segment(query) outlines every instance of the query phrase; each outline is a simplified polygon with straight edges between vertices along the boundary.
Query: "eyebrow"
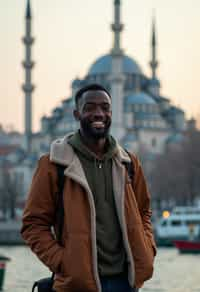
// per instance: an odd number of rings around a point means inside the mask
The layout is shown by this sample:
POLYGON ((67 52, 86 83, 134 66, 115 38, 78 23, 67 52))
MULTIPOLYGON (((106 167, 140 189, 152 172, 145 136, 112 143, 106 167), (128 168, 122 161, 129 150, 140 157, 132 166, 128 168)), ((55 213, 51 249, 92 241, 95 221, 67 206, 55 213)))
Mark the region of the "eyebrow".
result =
POLYGON ((99 103, 94 102, 90 101, 89 102, 85 102, 85 104, 93 104, 91 105, 95 104, 93 105, 100 104, 106 104, 110 105, 110 103, 106 101, 99 103))

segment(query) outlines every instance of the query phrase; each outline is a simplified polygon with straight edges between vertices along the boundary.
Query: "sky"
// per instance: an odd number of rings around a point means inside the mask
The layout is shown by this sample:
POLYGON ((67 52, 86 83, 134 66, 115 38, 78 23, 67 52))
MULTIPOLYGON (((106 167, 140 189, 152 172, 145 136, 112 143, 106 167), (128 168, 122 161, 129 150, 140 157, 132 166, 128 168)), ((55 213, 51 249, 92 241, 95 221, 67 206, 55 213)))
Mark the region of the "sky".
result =
MULTIPOLYGON (((59 105, 63 99, 70 96, 72 80, 76 77, 84 78, 93 62, 100 56, 110 52, 113 38, 110 25, 113 21, 113 0, 31 0, 33 18, 32 29, 35 40, 32 51, 35 64, 33 75, 33 82, 36 88, 33 94, 33 131, 39 130, 40 124, 40 119, 44 114, 49 115, 54 107, 59 105)), ((158 58, 159 62, 158 75, 162 86, 161 91, 162 95, 169 98, 174 105, 178 105, 185 111, 188 118, 200 115, 200 20, 199 16, 200 6, 200 0, 122 0, 122 21, 125 26, 122 36, 122 46, 126 54, 135 59, 147 76, 151 73, 149 66, 150 56, 150 44, 152 17, 154 12, 156 16, 156 27, 158 43, 158 58)), ((25 32, 25 14, 26 0, 0 0, 0 124, 9 129, 24 131, 24 94, 21 88, 24 81, 24 70, 21 63, 24 58, 24 46, 21 40, 25 32)))

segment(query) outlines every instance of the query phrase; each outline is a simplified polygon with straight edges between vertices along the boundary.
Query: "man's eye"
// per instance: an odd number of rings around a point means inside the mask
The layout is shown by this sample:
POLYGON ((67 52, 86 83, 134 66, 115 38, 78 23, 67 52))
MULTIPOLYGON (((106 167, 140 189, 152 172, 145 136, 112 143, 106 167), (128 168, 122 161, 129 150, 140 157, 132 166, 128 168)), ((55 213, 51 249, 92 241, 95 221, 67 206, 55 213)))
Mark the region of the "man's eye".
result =
POLYGON ((106 112, 110 111, 110 105, 108 104, 97 105, 93 104, 87 104, 84 106, 84 110, 87 111, 95 111, 98 107, 102 109, 101 110, 106 112))
POLYGON ((86 105, 85 105, 84 109, 87 111, 91 111, 95 109, 95 106, 90 104, 86 105))
POLYGON ((103 105, 102 108, 103 111, 110 111, 110 105, 106 104, 107 105, 103 105))

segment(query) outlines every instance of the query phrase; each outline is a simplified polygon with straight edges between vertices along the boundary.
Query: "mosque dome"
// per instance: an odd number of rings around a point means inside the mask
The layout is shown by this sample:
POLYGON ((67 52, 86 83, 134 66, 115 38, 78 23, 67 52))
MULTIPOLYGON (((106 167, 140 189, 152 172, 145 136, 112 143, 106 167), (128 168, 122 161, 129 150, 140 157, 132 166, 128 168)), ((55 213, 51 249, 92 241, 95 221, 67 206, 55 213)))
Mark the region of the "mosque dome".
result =
MULTIPOLYGON (((104 74, 109 74, 111 73, 112 65, 112 56, 111 54, 107 54, 107 55, 102 56, 95 61, 90 68, 88 74, 89 76, 93 75, 104 74)), ((138 65, 136 61, 126 55, 123 55, 123 73, 126 74, 132 74, 141 75, 143 74, 141 69, 139 65, 138 65)))
POLYGON ((125 97, 125 103, 129 105, 132 104, 146 104, 153 105, 153 104, 155 105, 156 103, 153 98, 149 95, 143 92, 139 92, 132 94, 125 97))

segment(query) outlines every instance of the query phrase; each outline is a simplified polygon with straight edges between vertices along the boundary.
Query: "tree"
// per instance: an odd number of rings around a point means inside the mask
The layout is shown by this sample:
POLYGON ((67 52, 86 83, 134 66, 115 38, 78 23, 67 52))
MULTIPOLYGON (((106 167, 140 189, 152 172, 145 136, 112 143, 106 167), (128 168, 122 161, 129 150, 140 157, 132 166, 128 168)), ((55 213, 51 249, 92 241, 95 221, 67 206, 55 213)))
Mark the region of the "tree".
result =
POLYGON ((151 173, 151 183, 150 185, 152 194, 154 194, 154 199, 160 201, 164 200, 168 201, 173 199, 177 204, 193 204, 196 198, 200 196, 200 157, 199 153, 200 147, 200 132, 195 130, 186 132, 184 138, 178 147, 170 148, 162 155, 159 156, 154 163, 151 173))
POLYGON ((8 217, 13 220, 16 219, 16 207, 18 195, 20 190, 19 188, 19 184, 17 180, 17 178, 15 174, 11 172, 11 169, 7 163, 3 163, 1 166, 0 171, 1 176, 0 189, 0 210, 2 211, 3 217, 6 219, 8 217))

